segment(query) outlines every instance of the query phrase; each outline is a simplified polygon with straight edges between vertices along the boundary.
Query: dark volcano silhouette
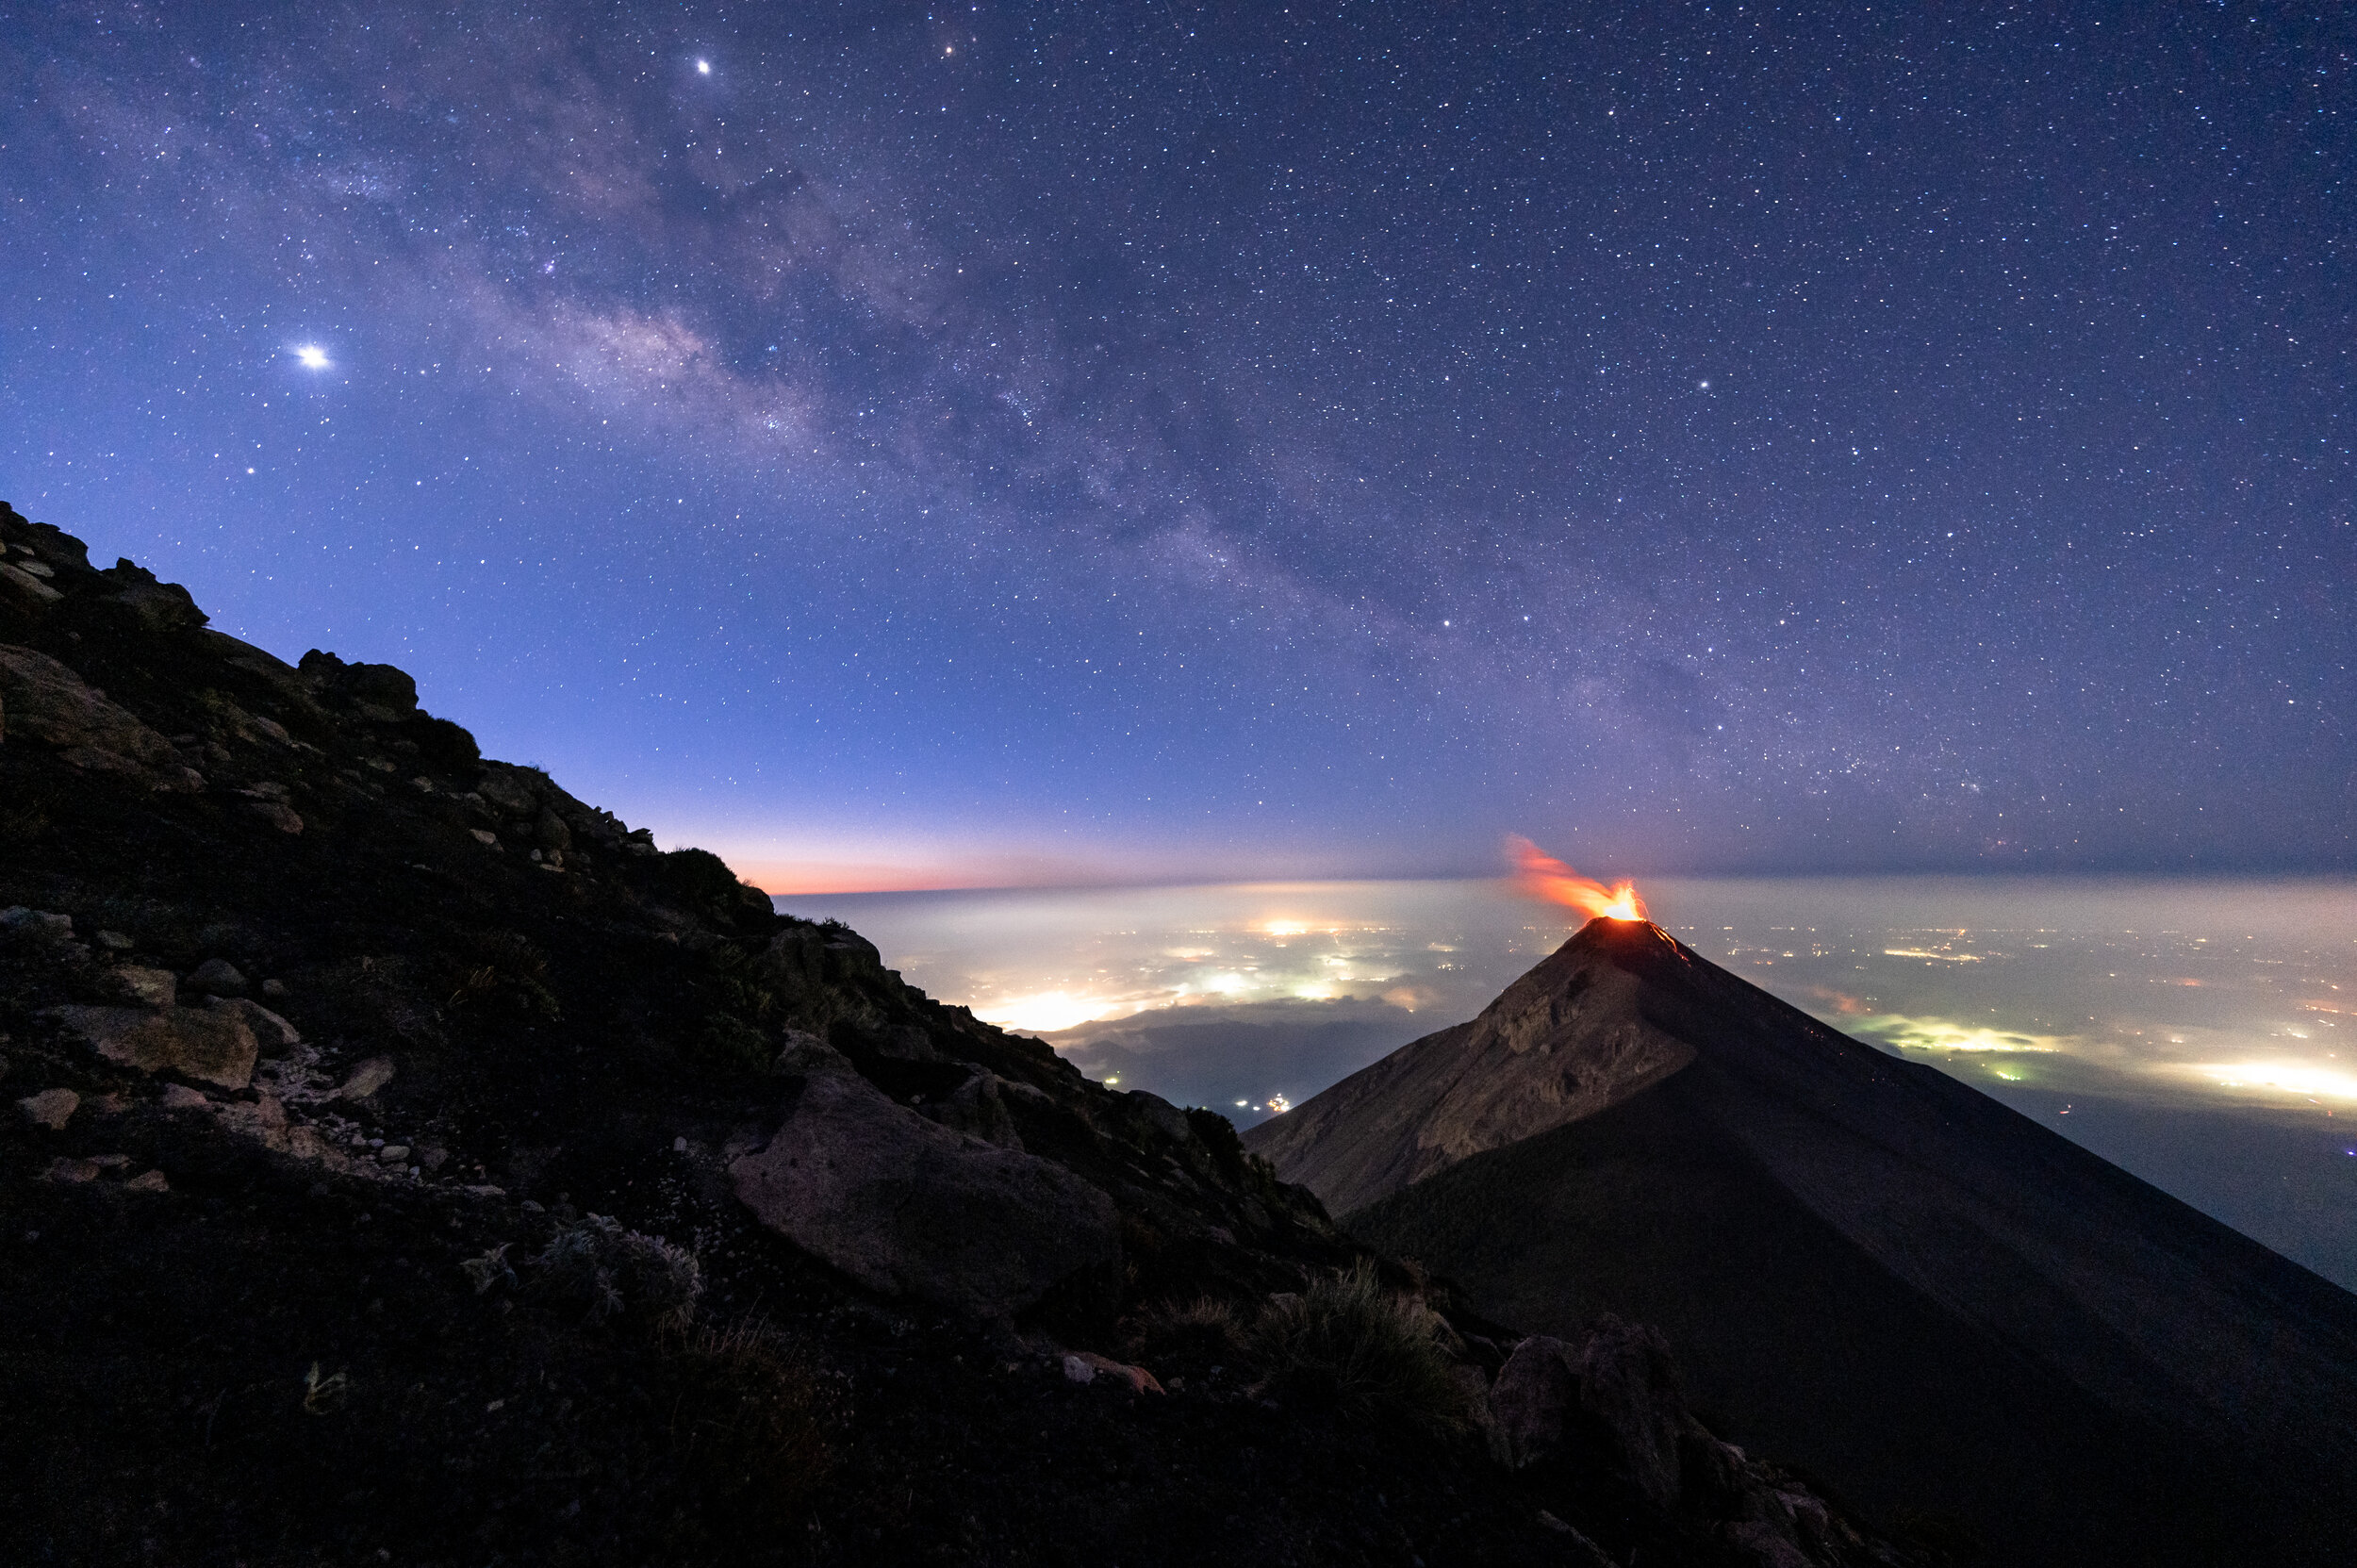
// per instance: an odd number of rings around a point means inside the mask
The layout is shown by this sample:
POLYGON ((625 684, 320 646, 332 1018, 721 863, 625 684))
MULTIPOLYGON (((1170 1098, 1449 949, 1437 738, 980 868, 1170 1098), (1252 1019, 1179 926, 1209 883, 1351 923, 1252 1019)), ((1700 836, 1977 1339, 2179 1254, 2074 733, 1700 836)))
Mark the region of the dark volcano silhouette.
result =
POLYGON ((1509 988, 1476 1019, 1416 1041, 1244 1137, 1285 1180, 1309 1185, 1360 1238, 1457 1279, 1485 1314, 1532 1331, 1569 1334, 1606 1311, 1660 1325, 1686 1369, 1692 1394, 1733 1441, 1772 1450, 1871 1511, 1979 1543, 1967 1556, 2007 1564, 2346 1562, 2357 1549, 2357 1298, 1960 1082, 1839 1034, 1706 960, 1650 924, 1596 919, 1509 988))

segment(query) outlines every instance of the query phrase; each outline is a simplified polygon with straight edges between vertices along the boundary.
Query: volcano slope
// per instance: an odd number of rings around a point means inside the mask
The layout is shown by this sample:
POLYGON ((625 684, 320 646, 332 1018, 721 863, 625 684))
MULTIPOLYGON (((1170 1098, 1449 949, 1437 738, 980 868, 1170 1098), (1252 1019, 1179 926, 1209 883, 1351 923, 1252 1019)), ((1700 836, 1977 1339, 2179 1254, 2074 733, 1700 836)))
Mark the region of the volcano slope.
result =
POLYGON ((1620 1323, 1575 1344, 1512 1336, 1337 1230, 1307 1190, 1278 1182, 1219 1115, 1092 1083, 1041 1042, 1009 1034, 905 985, 852 931, 784 916, 702 850, 667 851, 536 770, 485 759, 465 729, 422 711, 407 674, 315 651, 294 667, 211 628, 189 594, 128 562, 96 569, 80 541, 0 507, 0 1564, 1362 1564, 1912 1568, 1926 1553, 1865 1539, 1797 1478, 1713 1439, 1680 1397, 1657 1335, 1620 1323))
POLYGON ((1724 1436, 1777 1452, 1872 1514, 1908 1513, 1993 1563, 2217 1563, 2347 1561, 2357 1464, 2357 1298, 1947 1076, 1846 1038, 1704 959, 1650 924, 1596 919, 1517 982, 1476 1019, 1418 1041, 1244 1136, 1283 1177, 1316 1191, 1358 1238, 1457 1279, 1481 1312, 1558 1335, 1607 1312, 1657 1324, 1724 1436))

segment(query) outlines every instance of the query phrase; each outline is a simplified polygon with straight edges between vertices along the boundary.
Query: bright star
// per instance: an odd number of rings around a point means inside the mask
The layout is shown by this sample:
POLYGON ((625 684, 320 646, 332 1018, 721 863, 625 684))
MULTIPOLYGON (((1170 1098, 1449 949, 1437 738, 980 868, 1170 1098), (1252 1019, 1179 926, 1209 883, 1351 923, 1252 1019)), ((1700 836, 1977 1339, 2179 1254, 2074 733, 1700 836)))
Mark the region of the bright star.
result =
POLYGON ((699 74, 704 75, 710 75, 712 69, 708 60, 699 58, 696 62, 696 68, 699 74))
POLYGON ((299 361, 305 369, 320 370, 330 368, 331 362, 324 350, 315 345, 303 345, 294 351, 299 361))

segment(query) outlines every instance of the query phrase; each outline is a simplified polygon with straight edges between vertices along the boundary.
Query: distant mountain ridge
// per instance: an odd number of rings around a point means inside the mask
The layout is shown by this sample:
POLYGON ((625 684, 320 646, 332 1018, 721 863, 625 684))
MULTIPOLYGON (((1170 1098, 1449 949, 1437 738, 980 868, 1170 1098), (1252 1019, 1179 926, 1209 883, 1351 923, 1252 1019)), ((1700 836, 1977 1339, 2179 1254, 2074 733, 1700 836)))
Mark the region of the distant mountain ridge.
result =
POLYGON ((1870 1503, 1945 1507, 2009 1561, 2115 1561, 2252 1562, 2254 1521, 2279 1561, 2334 1561, 2353 1518, 2345 1478, 2357 1473, 2357 1299, 1946 1075, 1840 1035, 1641 922, 1592 921, 1472 1022, 1425 1037, 1244 1136, 1245 1145, 1326 1199, 1354 1235, 1458 1279, 1479 1310, 1544 1332, 1563 1332, 1605 1311, 1661 1324, 1704 1400, 1722 1411, 1743 1441, 1766 1444, 1870 1503))

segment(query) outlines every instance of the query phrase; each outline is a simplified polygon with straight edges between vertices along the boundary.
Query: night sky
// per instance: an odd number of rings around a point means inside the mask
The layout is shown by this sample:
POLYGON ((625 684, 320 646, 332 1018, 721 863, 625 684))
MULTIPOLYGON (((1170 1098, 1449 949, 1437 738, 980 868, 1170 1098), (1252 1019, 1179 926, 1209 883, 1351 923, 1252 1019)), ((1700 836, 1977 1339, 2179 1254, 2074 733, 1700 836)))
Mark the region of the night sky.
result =
POLYGON ((2345 7, 1360 6, 242 5, 0 5, 0 497, 190 586, 222 627, 292 659, 313 645, 411 669, 428 706, 663 837, 717 848, 773 889, 1180 877, 1488 873, 1512 831, 1591 870, 2345 868, 2357 864, 2357 737, 2351 726, 2357 22, 2345 7))

